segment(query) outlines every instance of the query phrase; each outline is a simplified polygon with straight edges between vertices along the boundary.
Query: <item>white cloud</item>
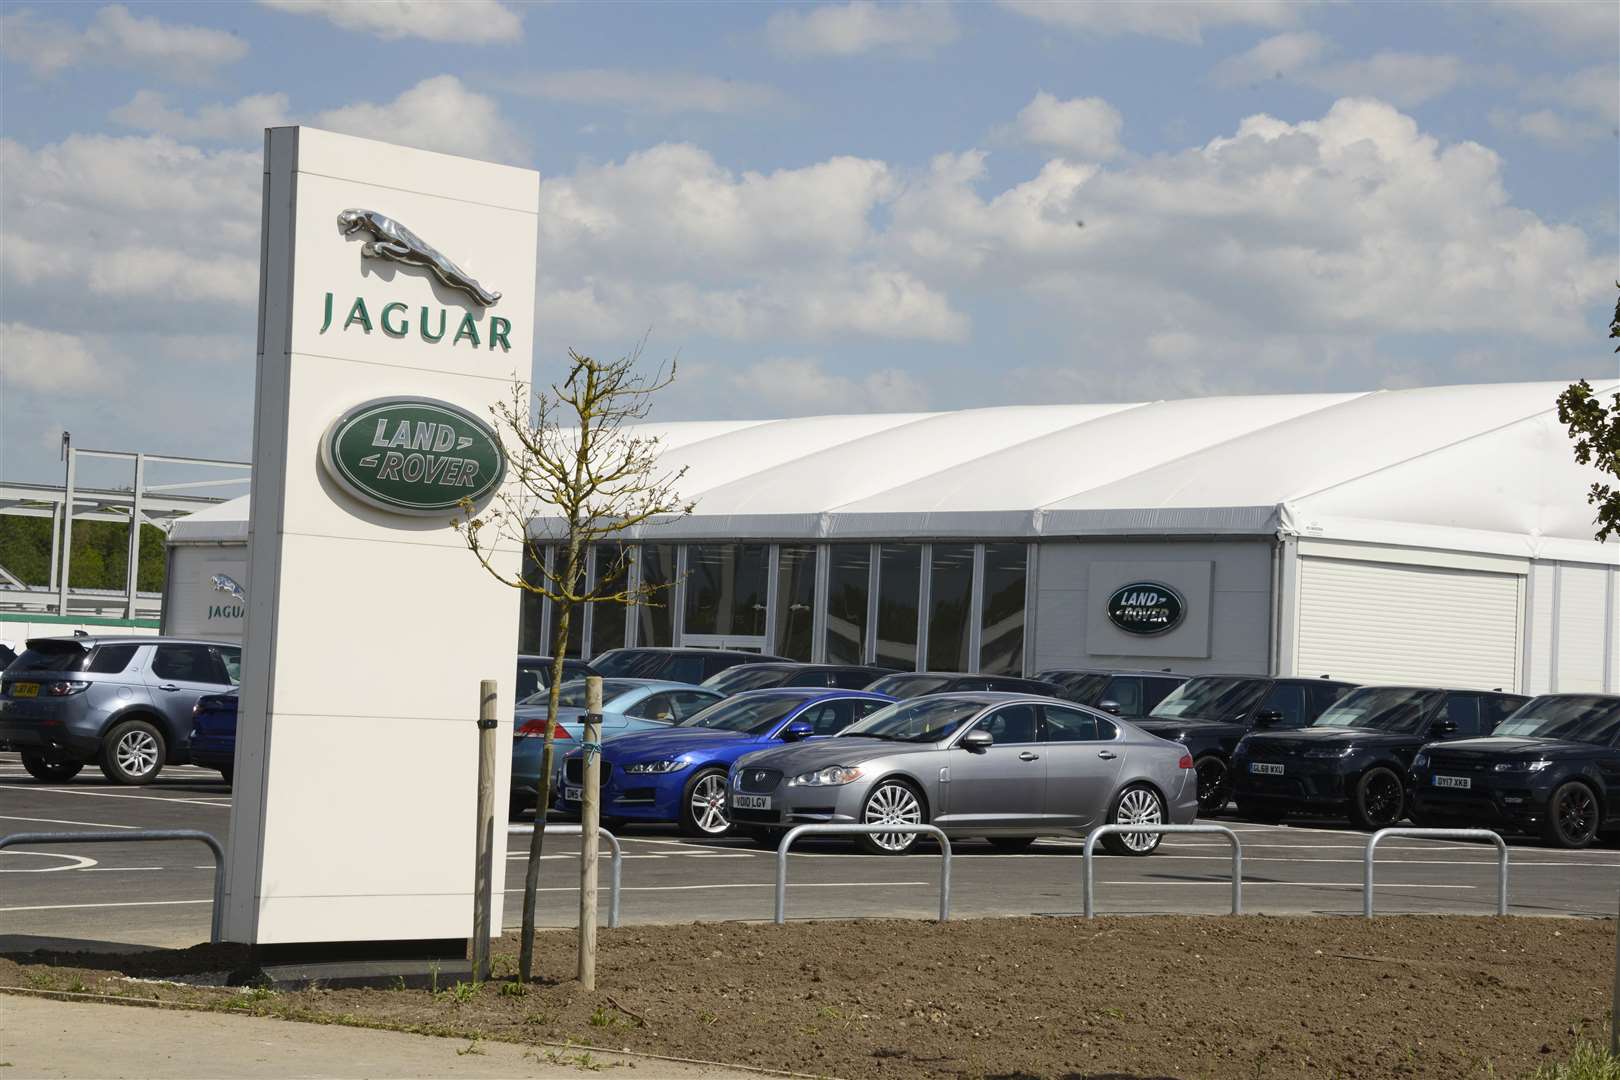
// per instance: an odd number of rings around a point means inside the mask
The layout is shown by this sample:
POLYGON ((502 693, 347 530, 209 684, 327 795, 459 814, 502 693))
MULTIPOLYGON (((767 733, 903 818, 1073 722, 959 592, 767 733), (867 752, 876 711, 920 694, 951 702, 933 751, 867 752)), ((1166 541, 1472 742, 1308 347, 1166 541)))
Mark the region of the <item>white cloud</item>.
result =
POLYGON ((1620 35, 1620 6, 1605 0, 1492 0, 1491 8, 1509 15, 1538 33, 1550 43, 1559 47, 1591 51, 1606 50, 1612 52, 1620 35))
POLYGON ((1526 88, 1525 95, 1530 100, 1560 104, 1579 111, 1590 113, 1609 125, 1620 124, 1620 69, 1613 65, 1599 65, 1585 69, 1567 77, 1537 79, 1526 88))
POLYGON ((345 30, 367 33, 385 40, 416 38, 437 42, 475 44, 507 43, 522 40, 522 15, 498 0, 319 0, 258 0, 265 6, 287 13, 318 16, 345 30))
POLYGON ((781 94, 770 86, 694 74, 646 72, 622 69, 590 69, 556 72, 513 80, 507 86, 517 92, 580 104, 614 106, 638 112, 655 113, 701 112, 716 113, 736 113, 769 107, 781 101, 781 94))
POLYGON ((824 413, 852 413, 925 410, 929 397, 928 388, 910 373, 894 368, 874 370, 857 377, 830 372, 818 358, 777 357, 763 360, 733 372, 723 380, 743 413, 762 417, 824 413))
POLYGON ((1043 90, 1018 113, 1017 125, 1019 132, 1026 141, 1085 159, 1106 159, 1121 153, 1120 136, 1124 121, 1118 110, 1101 98, 1092 97, 1061 100, 1043 90))
POLYGON ((233 33, 194 25, 162 22, 155 17, 139 17, 120 4, 101 8, 82 32, 67 23, 42 18, 27 8, 0 16, 0 55, 29 67, 38 76, 47 77, 69 68, 87 64, 141 68, 174 80, 188 81, 208 77, 219 67, 239 60, 248 53, 248 43, 233 33))
POLYGON ((113 110, 110 115, 114 121, 128 128, 186 139, 237 141, 260 138, 264 128, 290 123, 289 99, 285 93, 249 95, 233 103, 208 105, 189 115, 168 105, 165 95, 149 90, 140 90, 128 103, 113 110))
POLYGON ((86 342, 79 336, 39 328, 19 322, 0 322, 0 354, 6 358, 0 377, 0 386, 9 385, 10 389, 43 394, 61 394, 105 384, 110 373, 106 365, 99 362, 86 342))
POLYGON ((506 162, 522 161, 526 143, 504 119, 494 99, 469 89, 454 75, 441 75, 422 80, 387 104, 361 102, 318 113, 312 122, 316 126, 369 138, 376 138, 435 151, 506 162))
POLYGON ((912 55, 925 55, 956 40, 960 32, 951 6, 940 1, 878 4, 869 0, 853 0, 844 4, 829 4, 806 9, 791 9, 775 12, 766 23, 766 38, 772 49, 780 54, 806 56, 852 56, 879 50, 912 55))
POLYGON ((1328 43, 1323 36, 1314 32, 1302 31, 1282 33, 1266 38, 1245 52, 1225 58, 1213 70, 1212 79, 1217 85, 1230 86, 1253 85, 1291 74, 1319 60, 1328 51, 1328 43))
POLYGON ((1194 44, 1201 42, 1204 30, 1232 25, 1277 28, 1293 24, 1302 5, 1284 0, 1205 0, 1196 3, 1183 0, 1018 0, 999 0, 1004 7, 1042 23, 1085 34, 1108 36, 1135 34, 1194 44))
POLYGON ((1614 129, 1610 126, 1548 109, 1521 112, 1505 109, 1494 109, 1487 115, 1493 126, 1506 133, 1529 138, 1555 148, 1572 149, 1596 141, 1614 137, 1614 129))
POLYGON ((1289 32, 1269 37, 1244 52, 1225 58, 1212 69, 1211 80, 1219 86, 1251 86, 1283 78, 1334 96, 1374 96, 1403 107, 1415 106, 1458 87, 1470 73, 1456 56, 1381 51, 1363 59, 1323 62, 1332 49, 1328 40, 1315 32, 1289 32))

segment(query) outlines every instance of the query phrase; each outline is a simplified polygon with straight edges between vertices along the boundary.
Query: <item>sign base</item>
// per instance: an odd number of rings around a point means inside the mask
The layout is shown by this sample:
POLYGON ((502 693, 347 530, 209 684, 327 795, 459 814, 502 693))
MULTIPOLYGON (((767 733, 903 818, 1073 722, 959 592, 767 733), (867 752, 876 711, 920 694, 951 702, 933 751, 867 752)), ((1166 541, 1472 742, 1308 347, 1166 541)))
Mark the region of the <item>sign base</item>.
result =
POLYGON ((299 943, 254 946, 247 967, 232 975, 231 984, 261 986, 279 990, 296 990, 314 988, 377 988, 443 990, 473 979, 468 940, 454 938, 420 940, 299 943))

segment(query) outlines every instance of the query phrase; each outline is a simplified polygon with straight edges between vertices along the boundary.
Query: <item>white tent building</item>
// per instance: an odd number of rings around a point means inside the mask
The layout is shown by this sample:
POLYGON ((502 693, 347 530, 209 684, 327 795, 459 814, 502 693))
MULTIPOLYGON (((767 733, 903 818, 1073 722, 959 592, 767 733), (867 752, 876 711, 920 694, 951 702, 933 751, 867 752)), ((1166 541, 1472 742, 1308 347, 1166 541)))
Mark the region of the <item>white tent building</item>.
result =
MULTIPOLYGON (((1620 545, 1596 543, 1586 493, 1599 473, 1577 465, 1552 405, 1563 383, 1439 387, 1366 393, 1225 397, 1125 404, 1006 407, 940 412, 652 425, 695 513, 626 538, 638 548, 632 574, 673 584, 668 604, 631 613, 604 605, 576 623, 582 654, 624 644, 722 644, 817 660, 864 660, 906 669, 1032 671, 1048 668, 1151 667, 1190 672, 1273 672, 1531 691, 1620 689, 1620 545), (1134 584, 1174 594, 1175 616, 1146 627, 1114 609, 1134 584)), ((201 570, 241 559, 243 499, 175 524, 166 626, 189 631, 201 570)), ((520 644, 539 652, 548 613, 537 603, 526 605, 520 644)))

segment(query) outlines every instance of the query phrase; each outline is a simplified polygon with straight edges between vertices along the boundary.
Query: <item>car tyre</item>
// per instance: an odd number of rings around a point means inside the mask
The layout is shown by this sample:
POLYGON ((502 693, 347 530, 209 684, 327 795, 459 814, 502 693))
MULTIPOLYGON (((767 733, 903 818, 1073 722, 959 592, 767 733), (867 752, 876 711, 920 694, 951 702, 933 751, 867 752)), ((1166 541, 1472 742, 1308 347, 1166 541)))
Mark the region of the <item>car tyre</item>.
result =
POLYGON ((117 784, 129 786, 145 785, 155 780, 161 770, 166 754, 166 745, 161 732, 153 725, 143 720, 129 720, 116 725, 102 740, 99 765, 106 778, 117 784))
POLYGON ((1406 795, 1403 781, 1395 771, 1385 766, 1375 766, 1363 774, 1352 787, 1349 819, 1362 830, 1376 830, 1393 826, 1406 815, 1406 795))
POLYGON ((1022 852, 1030 848, 1034 843, 1037 837, 993 837, 987 838, 990 844, 997 852, 1006 854, 1022 852))
POLYGON ((678 825, 680 831, 687 836, 710 838, 723 837, 731 831, 731 823, 726 813, 726 786, 727 770, 711 767, 697 770, 683 789, 679 812, 678 825))
POLYGON ((1543 842, 1550 846, 1568 849, 1577 849, 1589 846, 1597 836, 1601 805, 1591 787, 1581 781, 1568 781, 1555 789, 1543 817, 1541 832, 1543 842))
MULTIPOLYGON (((862 804, 861 823, 870 825, 887 824, 919 825, 928 823, 921 793, 909 782, 899 779, 886 779, 874 786, 862 804)), ((915 833, 860 835, 856 837, 856 846, 862 853, 877 855, 906 855, 915 849, 922 836, 915 833)))
POLYGON ((233 766, 222 766, 218 768, 224 783, 228 786, 233 785, 233 766))
POLYGON ((63 782, 71 779, 82 770, 84 763, 76 760, 53 758, 34 752, 22 752, 21 757, 25 770, 37 780, 50 783, 63 782))
MULTIPOLYGON (((1123 825, 1168 823, 1164 797, 1149 785, 1133 784, 1125 788, 1116 796, 1107 816, 1107 823, 1123 825)), ((1101 844, 1111 854, 1126 856, 1145 856, 1151 854, 1162 842, 1163 834, 1144 834, 1128 835, 1110 834, 1102 837, 1101 844)))
POLYGON ((1231 777, 1228 763, 1218 755, 1211 753, 1199 757, 1194 764, 1197 782, 1198 813, 1200 817, 1212 815, 1222 810, 1230 798, 1231 777))

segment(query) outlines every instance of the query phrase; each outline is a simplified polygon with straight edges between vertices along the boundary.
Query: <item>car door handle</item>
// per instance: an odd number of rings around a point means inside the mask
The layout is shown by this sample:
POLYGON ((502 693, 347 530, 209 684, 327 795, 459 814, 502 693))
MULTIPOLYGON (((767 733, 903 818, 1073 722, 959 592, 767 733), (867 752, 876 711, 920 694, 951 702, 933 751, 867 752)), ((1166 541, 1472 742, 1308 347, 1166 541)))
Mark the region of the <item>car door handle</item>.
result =
POLYGON ((1019 756, 1020 761, 1033 761, 1038 759, 1039 755, 1028 751, 1022 752, 1019 756))
POLYGON ((159 685, 159 689, 166 691, 178 691, 180 688, 176 685, 172 683, 167 683, 159 685))
POLYGON ((1114 760, 1117 756, 1114 752, 1107 750, 1102 750, 1098 752, 1098 757, 1105 760, 1114 760))

